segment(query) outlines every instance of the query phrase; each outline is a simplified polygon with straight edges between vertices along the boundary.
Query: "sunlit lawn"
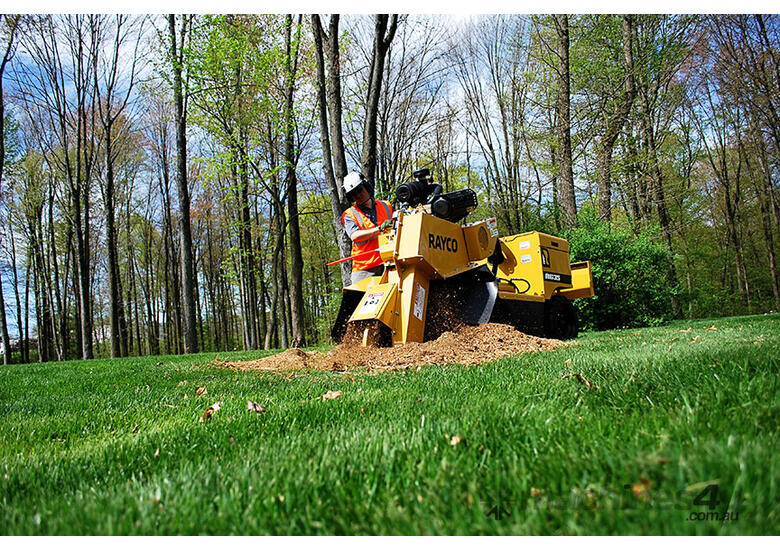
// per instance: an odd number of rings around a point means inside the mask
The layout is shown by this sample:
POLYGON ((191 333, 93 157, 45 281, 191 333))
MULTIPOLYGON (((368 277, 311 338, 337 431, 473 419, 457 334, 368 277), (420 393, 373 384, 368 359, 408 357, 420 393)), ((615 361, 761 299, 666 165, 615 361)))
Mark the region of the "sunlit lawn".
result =
MULTIPOLYGON (((780 354, 780 314, 677 323, 665 327, 585 334, 573 345, 545 353, 522 355, 476 367, 438 366, 384 374, 316 372, 297 377, 223 370, 210 364, 216 354, 9 366, 0 371, 0 534, 633 534, 780 534, 778 358, 780 354), (198 422, 204 410, 218 400, 224 405, 208 422, 198 422), (247 411, 248 399, 265 405, 265 415, 247 411), (335 400, 323 401, 318 398, 329 390, 344 392, 335 400), (207 394, 196 398, 195 386, 206 386, 207 394)), ((267 351, 220 354, 220 358, 256 358, 267 351)))

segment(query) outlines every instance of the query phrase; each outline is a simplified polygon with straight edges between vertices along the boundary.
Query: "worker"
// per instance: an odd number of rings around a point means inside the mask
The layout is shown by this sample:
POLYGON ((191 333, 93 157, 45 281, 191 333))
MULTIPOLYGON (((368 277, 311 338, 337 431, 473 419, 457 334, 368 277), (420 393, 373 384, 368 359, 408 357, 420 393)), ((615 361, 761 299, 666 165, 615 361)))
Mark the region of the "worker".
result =
POLYGON ((392 223, 392 206, 386 201, 374 199, 374 187, 360 173, 351 172, 344 178, 343 183, 344 190, 348 199, 353 205, 342 214, 342 223, 352 242, 352 256, 362 254, 353 260, 351 280, 352 284, 369 277, 382 274, 383 269, 382 262, 378 249, 378 235, 389 228, 392 223))

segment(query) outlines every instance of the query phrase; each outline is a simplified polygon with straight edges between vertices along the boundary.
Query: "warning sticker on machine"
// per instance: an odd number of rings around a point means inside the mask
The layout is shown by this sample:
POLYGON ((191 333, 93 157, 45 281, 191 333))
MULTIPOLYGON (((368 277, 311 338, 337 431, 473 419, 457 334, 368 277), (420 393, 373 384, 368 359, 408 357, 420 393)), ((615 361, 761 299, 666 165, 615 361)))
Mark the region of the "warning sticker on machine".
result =
POLYGON ((530 249, 531 243, 530 245, 530 241, 523 241, 519 243, 518 248, 521 250, 526 249, 530 249))
POLYGON ((379 304, 381 300, 384 295, 384 292, 376 292, 372 293, 368 293, 358 313, 359 314, 366 314, 374 312, 379 304))
POLYGON ((497 221, 496 218, 491 218, 486 220, 487 225, 489 230, 490 230, 490 236, 493 237, 498 235, 497 221))
POLYGON ((528 255, 522 255, 521 258, 521 263, 523 264, 532 262, 532 257, 529 253, 528 255))
POLYGON ((423 314, 425 302, 425 290, 423 286, 417 283, 415 296, 413 313, 421 322, 423 319, 423 314))

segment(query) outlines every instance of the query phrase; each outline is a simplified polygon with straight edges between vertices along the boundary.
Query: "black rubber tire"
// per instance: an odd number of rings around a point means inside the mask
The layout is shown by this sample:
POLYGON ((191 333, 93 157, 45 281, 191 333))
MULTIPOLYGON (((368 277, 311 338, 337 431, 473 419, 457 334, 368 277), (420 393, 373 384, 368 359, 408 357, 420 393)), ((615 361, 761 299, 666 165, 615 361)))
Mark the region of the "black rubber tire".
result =
POLYGON ((554 295, 545 305, 545 336, 548 338, 567 340, 576 338, 578 334, 578 325, 577 312, 570 300, 560 295, 554 295))

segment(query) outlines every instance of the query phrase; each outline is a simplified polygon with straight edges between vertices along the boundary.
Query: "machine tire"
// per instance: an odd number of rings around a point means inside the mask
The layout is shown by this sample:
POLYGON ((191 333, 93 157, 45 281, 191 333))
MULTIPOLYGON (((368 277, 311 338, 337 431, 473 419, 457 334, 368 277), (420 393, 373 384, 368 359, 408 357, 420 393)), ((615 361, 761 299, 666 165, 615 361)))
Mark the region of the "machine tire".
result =
POLYGON ((570 300, 560 295, 554 295, 545 305, 545 336, 548 338, 567 340, 576 338, 578 334, 578 325, 577 312, 570 300))

